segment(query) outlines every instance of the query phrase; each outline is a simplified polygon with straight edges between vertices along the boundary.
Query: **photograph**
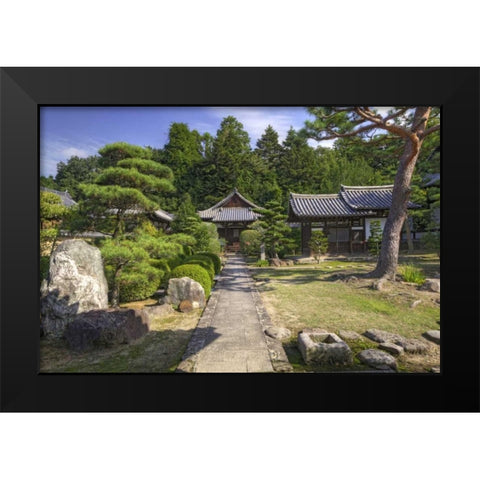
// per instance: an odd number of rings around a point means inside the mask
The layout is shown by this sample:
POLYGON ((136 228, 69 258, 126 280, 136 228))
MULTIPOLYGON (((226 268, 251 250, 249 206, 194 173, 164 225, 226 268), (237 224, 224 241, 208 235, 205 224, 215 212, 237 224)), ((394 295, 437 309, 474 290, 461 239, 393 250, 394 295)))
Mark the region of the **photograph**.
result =
POLYGON ((39 107, 40 195, 40 373, 286 373, 440 374, 440 293, 441 109, 439 105, 213 106, 43 106, 39 107))

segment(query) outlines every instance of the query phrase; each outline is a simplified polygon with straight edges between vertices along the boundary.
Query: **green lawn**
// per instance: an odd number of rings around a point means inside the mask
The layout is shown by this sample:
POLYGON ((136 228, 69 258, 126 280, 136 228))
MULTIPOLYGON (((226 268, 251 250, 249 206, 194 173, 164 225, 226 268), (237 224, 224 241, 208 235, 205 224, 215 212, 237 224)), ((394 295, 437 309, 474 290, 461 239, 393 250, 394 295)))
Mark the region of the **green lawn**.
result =
MULTIPOLYGON (((298 359, 298 352, 294 351, 298 332, 307 327, 318 327, 336 333, 340 330, 353 330, 360 334, 371 328, 376 328, 399 334, 409 338, 420 338, 425 331, 439 329, 440 313, 439 294, 420 290, 415 286, 398 281, 389 283, 385 292, 371 289, 372 280, 359 277, 357 281, 349 282, 339 279, 339 275, 359 275, 373 269, 374 263, 370 261, 355 261, 347 260, 328 260, 316 265, 299 265, 281 268, 256 268, 250 267, 260 293, 274 324, 288 328, 292 331, 292 338, 284 343, 291 362, 301 365, 302 361, 298 359), (415 308, 410 307, 415 300, 422 300, 415 308)), ((399 363, 406 370, 418 371, 431 366, 439 363, 439 347, 434 347, 430 356, 405 356, 399 363)), ((400 263, 413 263, 423 271, 427 277, 439 271, 439 261, 434 255, 424 255, 402 258, 400 263)))

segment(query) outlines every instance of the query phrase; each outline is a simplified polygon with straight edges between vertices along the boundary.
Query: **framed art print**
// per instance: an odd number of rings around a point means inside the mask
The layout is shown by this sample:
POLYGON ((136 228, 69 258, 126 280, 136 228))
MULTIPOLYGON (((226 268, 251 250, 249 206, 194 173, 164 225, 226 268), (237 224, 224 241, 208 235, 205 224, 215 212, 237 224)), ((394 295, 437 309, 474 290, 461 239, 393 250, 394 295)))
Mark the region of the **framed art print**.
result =
POLYGON ((479 69, 467 68, 184 68, 2 68, 1 77, 1 406, 4 411, 328 412, 411 412, 479 411, 478 238, 479 69))

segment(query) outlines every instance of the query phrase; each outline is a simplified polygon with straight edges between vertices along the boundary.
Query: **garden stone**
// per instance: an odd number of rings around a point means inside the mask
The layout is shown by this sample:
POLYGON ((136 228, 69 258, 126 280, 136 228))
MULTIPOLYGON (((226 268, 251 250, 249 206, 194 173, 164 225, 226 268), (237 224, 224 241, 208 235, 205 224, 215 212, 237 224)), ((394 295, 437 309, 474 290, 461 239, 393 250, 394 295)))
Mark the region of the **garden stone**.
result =
POLYGON ((72 350, 83 351, 91 349, 95 347, 107 347, 122 344, 128 344, 148 333, 150 326, 150 321, 149 317, 143 310, 129 309, 94 310, 76 315, 75 319, 66 326, 64 334, 68 345, 72 350))
POLYGON ((393 342, 402 347, 407 353, 418 354, 423 354, 429 351, 429 346, 424 342, 420 340, 414 339, 404 339, 399 341, 393 342))
POLYGON ((288 338, 291 336, 291 332, 289 329, 282 327, 271 326, 265 330, 265 334, 272 338, 281 340, 282 339, 288 338))
POLYGON ((354 331, 344 330, 340 330, 338 333, 339 337, 346 341, 349 340, 357 340, 362 337, 361 336, 361 335, 354 331))
POLYGON ((383 351, 376 349, 368 349, 360 352, 357 356, 360 361, 365 364, 376 369, 383 370, 396 370, 397 366, 395 358, 391 355, 383 351))
POLYGON ((403 341, 406 339, 400 335, 388 332, 378 329, 372 328, 363 333, 363 335, 372 340, 378 343, 396 343, 399 341, 403 341))
POLYGON ((47 336, 61 337, 67 324, 72 321, 77 314, 98 309, 108 308, 108 286, 104 271, 100 250, 82 240, 66 240, 59 245, 53 253, 50 260, 50 266, 48 278, 42 282, 41 291, 41 318, 43 333, 47 336))
POLYGON ((298 337, 298 346, 304 360, 308 364, 333 365, 349 365, 353 363, 353 358, 351 350, 345 342, 339 337, 333 333, 311 334, 305 332, 301 332, 298 337))
POLYGON ((380 343, 378 347, 381 349, 386 351, 394 355, 399 355, 404 352, 404 348, 400 346, 392 343, 384 342, 386 343, 380 343))
POLYGON ((421 300, 417 300, 413 302, 412 303, 410 306, 410 308, 414 308, 419 305, 422 301, 421 300))
POLYGON ((169 280, 167 292, 164 302, 170 304, 178 306, 183 300, 188 300, 192 303, 192 307, 195 301, 199 308, 203 308, 205 305, 205 293, 203 287, 197 282, 187 277, 183 277, 181 278, 173 278, 169 280))
POLYGON ((191 301, 187 300, 182 300, 179 305, 179 310, 183 313, 188 313, 192 311, 194 307, 193 306, 191 301))
POLYGON ((426 339, 439 345, 440 343, 440 330, 432 330, 425 332, 423 335, 426 339))
POLYGON ((426 279, 422 287, 423 290, 432 291, 430 292, 440 293, 440 279, 430 278, 426 279))
POLYGON ((440 372, 440 367, 432 367, 431 369, 431 373, 434 373, 439 374, 440 372))

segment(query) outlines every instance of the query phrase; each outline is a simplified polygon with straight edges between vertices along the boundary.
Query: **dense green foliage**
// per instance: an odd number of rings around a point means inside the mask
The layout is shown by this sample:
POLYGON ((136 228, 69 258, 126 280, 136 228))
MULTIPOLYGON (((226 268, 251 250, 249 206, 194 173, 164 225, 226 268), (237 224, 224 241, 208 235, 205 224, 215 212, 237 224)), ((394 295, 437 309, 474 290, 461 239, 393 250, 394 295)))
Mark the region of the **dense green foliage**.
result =
POLYGON ((170 278, 178 278, 187 277, 199 283, 204 288, 206 299, 210 296, 212 286, 212 282, 208 273, 202 266, 194 264, 187 264, 185 265, 181 265, 172 270, 170 278))
POLYGON ((213 281, 215 274, 215 269, 213 261, 210 257, 204 256, 200 254, 187 257, 183 263, 185 265, 200 265, 206 270, 209 275, 210 279, 213 285, 213 281))
POLYGON ((288 240, 287 235, 290 233, 291 229, 285 222, 287 217, 284 213, 283 207, 277 202, 272 201, 267 203, 264 208, 254 209, 254 211, 262 215, 260 219, 255 222, 252 226, 252 228, 259 232, 261 240, 265 245, 266 250, 271 258, 278 258, 279 254, 279 250, 288 240))
POLYGON ((215 274, 219 274, 222 268, 222 263, 220 258, 216 253, 210 252, 199 252, 200 255, 210 258, 212 260, 214 267, 215 274))
POLYGON ((253 256, 260 256, 261 239, 261 235, 259 231, 255 230, 250 230, 248 229, 241 232, 240 237, 240 245, 242 253, 253 256))
POLYGON ((316 258, 326 253, 328 249, 328 239, 324 232, 320 230, 315 230, 311 232, 311 237, 309 242, 309 246, 313 254, 316 258))
POLYGON ((401 267, 401 274, 405 282, 415 283, 420 285, 424 283, 426 278, 424 274, 421 269, 411 264, 406 264, 401 267))
POLYGON ((39 269, 40 271, 40 282, 41 282, 48 277, 50 261, 50 257, 48 256, 41 256, 40 259, 39 269))
POLYGON ((41 254, 50 254, 54 249, 62 224, 67 218, 69 214, 69 209, 62 205, 60 197, 54 193, 42 191, 40 193, 40 248, 41 254))
POLYGON ((102 155, 100 163, 104 169, 95 178, 94 183, 87 183, 79 186, 83 196, 80 206, 82 216, 89 225, 85 224, 79 227, 97 229, 111 232, 115 238, 124 233, 129 227, 137 225, 145 216, 159 208, 159 203, 162 194, 173 191, 172 178, 172 173, 169 168, 149 159, 152 151, 140 147, 123 143, 118 143, 106 146, 98 152, 102 155), (144 157, 131 157, 131 155, 143 155, 144 157))

